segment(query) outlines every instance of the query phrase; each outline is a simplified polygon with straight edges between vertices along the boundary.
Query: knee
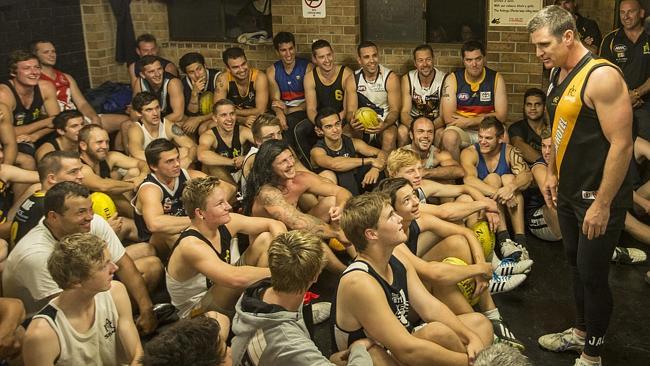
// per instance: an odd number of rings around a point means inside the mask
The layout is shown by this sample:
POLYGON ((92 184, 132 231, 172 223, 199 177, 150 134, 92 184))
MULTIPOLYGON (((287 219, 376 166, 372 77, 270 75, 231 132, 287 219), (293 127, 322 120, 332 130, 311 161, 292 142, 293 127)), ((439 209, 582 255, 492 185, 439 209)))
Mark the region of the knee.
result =
POLYGON ((335 173, 329 170, 324 170, 318 175, 320 176, 327 179, 333 183, 335 184, 339 184, 337 182, 337 178, 335 173))
POLYGON ((448 130, 443 132, 442 137, 442 142, 445 148, 456 148, 460 146, 460 135, 455 131, 448 130))
MULTIPOLYGON (((491 321, 485 316, 477 312, 472 312, 474 313, 464 314, 463 317, 465 317, 465 324, 472 330, 476 333, 480 335, 482 339, 492 339, 493 333, 493 329, 491 321)), ((485 344, 486 347, 490 344, 485 344)))
MULTIPOLYGON (((503 174, 500 178, 502 183, 505 184, 510 184, 514 182, 515 178, 516 177, 512 174, 503 174)), ((493 172, 492 174, 494 174, 493 172)))
POLYGON ((422 330, 422 337, 426 339, 434 342, 440 344, 448 345, 459 341, 457 334, 450 328, 446 325, 439 322, 434 322, 426 325, 422 330))
POLYGON ((266 252, 268 249, 272 240, 273 240, 273 237, 270 232, 263 232, 256 237, 253 243, 253 247, 254 246, 256 250, 260 250, 266 252))
POLYGON ((484 182, 493 187, 497 187, 497 188, 502 186, 502 181, 500 176, 494 173, 489 173, 483 180, 484 182))
POLYGON ((473 202, 474 200, 470 195, 466 194, 461 194, 463 195, 458 196, 455 201, 460 202, 473 202))
POLYGON ((473 264, 471 258, 472 258, 469 243, 466 238, 462 235, 458 234, 451 235, 447 238, 448 246, 449 250, 448 251, 449 255, 462 259, 469 264, 473 264))

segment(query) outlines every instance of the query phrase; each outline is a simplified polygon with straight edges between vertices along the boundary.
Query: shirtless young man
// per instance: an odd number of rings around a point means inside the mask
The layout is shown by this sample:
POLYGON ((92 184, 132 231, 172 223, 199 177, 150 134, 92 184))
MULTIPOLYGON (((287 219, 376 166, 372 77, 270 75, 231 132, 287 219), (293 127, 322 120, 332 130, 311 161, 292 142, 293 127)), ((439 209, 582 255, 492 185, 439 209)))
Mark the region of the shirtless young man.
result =
MULTIPOLYGON (((331 182, 312 173, 296 171, 294 155, 285 142, 276 140, 270 140, 262 144, 254 162, 252 171, 247 180, 246 194, 243 204, 245 213, 252 216, 269 217, 281 221, 291 230, 304 229, 316 234, 320 237, 327 240, 333 238, 343 243, 347 243, 345 236, 338 226, 342 207, 351 196, 350 192, 338 186, 331 182), (318 197, 317 203, 310 207, 298 207, 298 201, 303 193, 311 193, 318 197)), ((327 249, 329 265, 333 270, 341 271, 345 268, 340 261, 327 249)))
POLYGON ((262 279, 270 276, 267 251, 272 239, 281 233, 286 232, 286 227, 280 221, 259 217, 249 217, 229 212, 233 209, 228 203, 226 193, 221 188, 221 182, 216 177, 201 177, 188 182, 182 196, 183 206, 191 221, 191 225, 181 233, 172 250, 167 268, 166 279, 172 302, 179 310, 180 318, 193 317, 209 311, 215 311, 232 317, 234 313, 234 305, 244 289, 262 279), (231 241, 240 233, 251 236, 251 245, 237 258, 232 258, 231 241))
POLYGON ((391 206, 387 195, 373 192, 351 198, 346 204, 341 217, 341 225, 346 235, 357 249, 359 255, 343 274, 337 290, 336 299, 334 334, 337 350, 348 348, 356 339, 368 337, 382 344, 396 361, 403 364, 425 364, 466 365, 472 364, 478 352, 492 342, 492 325, 483 315, 476 313, 456 315, 445 305, 429 293, 418 276, 415 269, 403 255, 393 250, 407 240, 407 236, 402 230, 402 219, 391 206), (409 318, 408 314, 417 315, 417 319, 409 318))
POLYGON ((243 150, 246 143, 253 144, 254 142, 252 134, 249 128, 237 124, 236 119, 236 107, 229 99, 221 99, 214 104, 212 118, 213 122, 212 127, 201 134, 199 140, 198 155, 198 159, 204 166, 204 171, 211 175, 234 184, 240 179, 241 171, 245 156, 243 150))

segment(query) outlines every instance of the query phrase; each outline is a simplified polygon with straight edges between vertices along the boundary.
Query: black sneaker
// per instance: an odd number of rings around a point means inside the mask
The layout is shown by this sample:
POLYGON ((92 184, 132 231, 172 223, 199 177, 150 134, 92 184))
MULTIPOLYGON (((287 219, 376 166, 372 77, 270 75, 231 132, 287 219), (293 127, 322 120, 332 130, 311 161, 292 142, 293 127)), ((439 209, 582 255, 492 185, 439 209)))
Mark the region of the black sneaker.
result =
POLYGON ((507 325, 503 320, 504 319, 494 320, 490 319, 493 327, 494 333, 494 343, 504 343, 521 351, 525 350, 524 344, 516 338, 514 334, 510 331, 507 325))

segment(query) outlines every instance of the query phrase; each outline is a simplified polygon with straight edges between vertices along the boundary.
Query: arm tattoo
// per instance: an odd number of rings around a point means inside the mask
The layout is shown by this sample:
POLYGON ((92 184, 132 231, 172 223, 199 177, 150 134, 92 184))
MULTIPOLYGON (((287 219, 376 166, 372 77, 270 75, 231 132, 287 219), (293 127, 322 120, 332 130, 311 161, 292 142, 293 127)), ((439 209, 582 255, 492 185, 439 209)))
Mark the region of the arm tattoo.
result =
POLYGON ((172 133, 178 136, 182 136, 185 135, 185 134, 181 127, 180 128, 176 123, 172 124, 171 129, 172 133))
POLYGON ((442 98, 447 98, 449 97, 448 86, 447 84, 444 84, 442 90, 442 98))
POLYGON ((297 208, 287 203, 285 199, 277 188, 266 186, 261 189, 258 195, 260 202, 274 219, 281 221, 291 230, 307 230, 317 235, 322 237, 325 232, 324 228, 326 224, 318 218, 311 215, 300 212, 297 208), (277 210, 269 210, 269 208, 276 206, 277 210))
POLYGON ((510 161, 511 169, 515 175, 517 175, 526 171, 529 171, 527 164, 524 159, 522 154, 519 149, 513 146, 510 150, 510 161))

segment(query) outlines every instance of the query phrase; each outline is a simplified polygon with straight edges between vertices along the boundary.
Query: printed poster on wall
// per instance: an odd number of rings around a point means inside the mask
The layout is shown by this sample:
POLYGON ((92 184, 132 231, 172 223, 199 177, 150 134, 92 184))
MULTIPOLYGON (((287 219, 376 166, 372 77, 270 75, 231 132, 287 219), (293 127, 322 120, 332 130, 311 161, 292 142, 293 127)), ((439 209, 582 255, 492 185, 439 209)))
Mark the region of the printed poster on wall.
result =
POLYGON ((303 18, 326 18, 326 0, 302 0, 303 18))
POLYGON ((543 6, 543 0, 490 0, 489 13, 489 26, 526 26, 528 22, 543 6))

